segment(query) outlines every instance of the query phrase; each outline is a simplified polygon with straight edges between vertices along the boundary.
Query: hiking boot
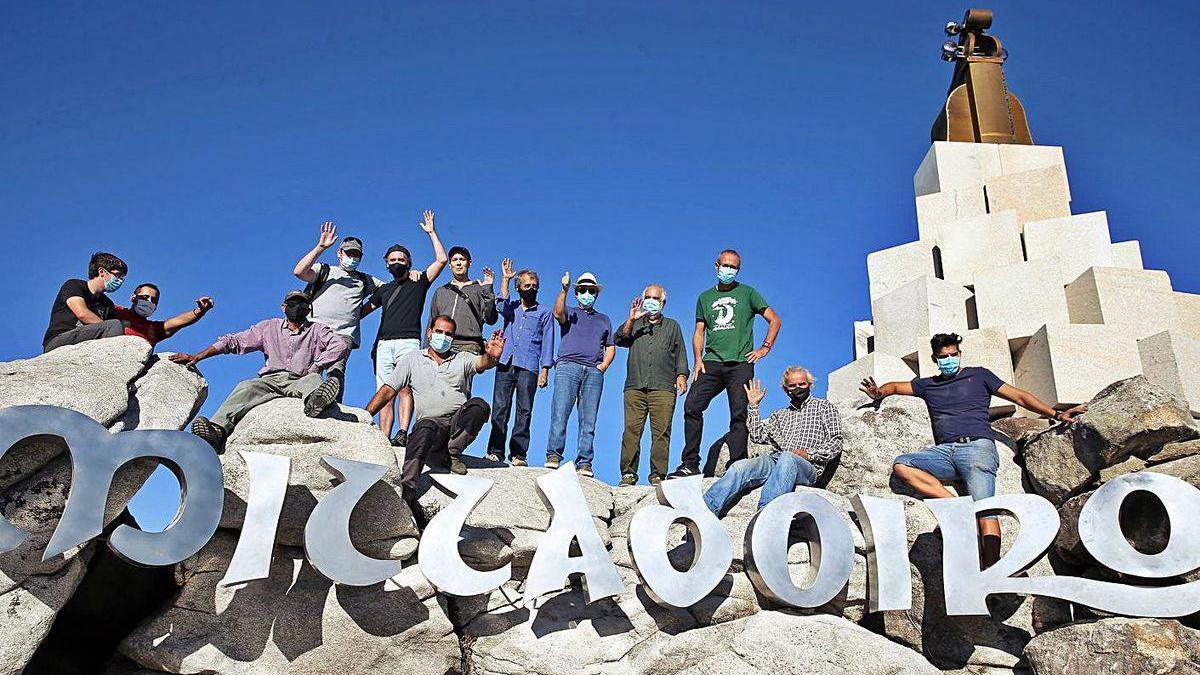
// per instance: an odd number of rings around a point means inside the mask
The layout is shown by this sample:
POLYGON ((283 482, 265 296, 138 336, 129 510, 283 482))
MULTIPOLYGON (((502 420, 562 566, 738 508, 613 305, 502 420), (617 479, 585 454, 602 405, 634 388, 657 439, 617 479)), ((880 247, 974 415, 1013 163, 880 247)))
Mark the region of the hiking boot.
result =
POLYGON ((636 485, 638 478, 635 474, 624 474, 621 479, 619 483, 618 487, 630 487, 636 485))
POLYGON ((191 432, 209 444, 219 454, 223 453, 226 436, 226 432, 221 426, 211 422, 210 420, 202 416, 197 416, 191 426, 191 432))
POLYGON ((652 474, 649 478, 649 483, 653 486, 657 486, 663 481, 663 477, 656 474, 652 474))
POLYGON ((468 471, 466 466, 458 456, 451 456, 449 470, 453 473, 459 475, 465 475, 468 471))
POLYGON ((523 457, 513 457, 510 461, 510 466, 515 467, 524 467, 528 466, 527 460, 523 457))
POLYGON ((502 463, 503 459, 499 455, 495 453, 489 453, 484 456, 487 461, 498 463, 502 463))
POLYGON ((304 412, 307 417, 313 418, 317 417, 327 408, 336 401, 341 389, 341 381, 335 377, 329 377, 318 387, 305 397, 304 404, 304 412))
POLYGON ((679 466, 676 470, 667 475, 666 479, 682 478, 700 475, 699 467, 695 467, 684 464, 679 466))
POLYGON ((391 445, 394 447, 399 447, 401 448, 406 447, 408 438, 408 431, 401 429, 391 439, 391 445))
POLYGON ((560 465, 561 458, 554 456, 548 456, 545 461, 544 468, 551 469, 558 469, 560 465))
POLYGON ((591 464, 580 464, 577 468, 577 473, 582 476, 589 477, 594 477, 594 473, 591 464))

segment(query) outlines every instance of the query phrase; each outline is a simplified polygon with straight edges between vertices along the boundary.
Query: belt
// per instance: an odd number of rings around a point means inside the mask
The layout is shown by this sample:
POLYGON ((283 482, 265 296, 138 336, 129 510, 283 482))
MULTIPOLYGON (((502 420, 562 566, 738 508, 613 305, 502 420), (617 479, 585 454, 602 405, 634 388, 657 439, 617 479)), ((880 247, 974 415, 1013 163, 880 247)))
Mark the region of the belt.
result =
POLYGON ((964 444, 962 443, 970 443, 977 440, 992 440, 988 437, 966 436, 960 436, 949 439, 947 442, 964 444))

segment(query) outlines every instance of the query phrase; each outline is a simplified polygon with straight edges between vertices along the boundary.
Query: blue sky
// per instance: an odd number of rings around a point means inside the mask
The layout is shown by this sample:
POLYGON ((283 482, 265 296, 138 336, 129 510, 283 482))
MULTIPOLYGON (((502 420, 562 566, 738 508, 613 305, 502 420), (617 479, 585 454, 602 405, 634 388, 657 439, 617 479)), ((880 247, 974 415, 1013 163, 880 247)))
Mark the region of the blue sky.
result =
MULTIPOLYGON (((667 313, 689 325, 696 295, 713 282, 712 259, 725 246, 742 250, 744 282, 758 287, 783 318, 782 339, 758 372, 773 385, 785 364, 802 363, 822 376, 851 359, 851 321, 869 316, 865 254, 916 238, 911 176, 929 146, 928 132, 952 72, 938 57, 944 22, 961 17, 966 5, 946 2, 908 3, 353 3, 352 8, 302 3, 63 3, 10 3, 0 28, 6 56, 0 75, 0 202, 7 225, 0 261, 8 272, 0 361, 36 355, 54 293, 65 278, 83 275, 90 252, 111 249, 131 263, 130 280, 152 280, 163 288, 162 314, 184 311, 198 294, 214 295, 218 307, 202 322, 161 347, 197 351, 218 335, 275 315, 295 260, 315 243, 319 224, 329 218, 367 243, 366 271, 384 276, 381 254, 393 242, 407 243, 421 266, 430 260, 428 242, 415 224, 422 208, 435 208, 444 242, 471 247, 478 269, 507 255, 540 272, 547 288, 565 271, 594 271, 606 286, 597 306, 620 322, 632 297, 651 280, 667 285, 667 313)), ((1114 240, 1140 239, 1146 266, 1170 271, 1176 290, 1198 292, 1196 87, 1179 63, 1196 47, 1194 36, 1173 37, 1161 27, 1194 25, 1200 17, 1195 3, 1096 5, 1011 1, 998 7, 995 29, 1009 51, 1008 82, 1025 103, 1036 142, 1065 146, 1075 213, 1107 209, 1114 240)), ((625 355, 621 352, 606 383, 597 435, 597 474, 616 482, 625 355)), ((259 358, 227 356, 205 362, 211 413, 235 383, 257 371, 259 358)), ((135 512, 150 526, 161 525, 176 503, 174 480, 162 470, 135 502, 135 512)), ((347 402, 363 405, 375 387, 365 349, 352 357, 347 402)), ((536 400, 531 457, 541 458, 547 433, 550 391, 536 400)), ((728 423, 723 398, 707 416, 706 446, 728 423)), ((672 466, 682 445, 681 408, 676 412, 672 466)), ((475 392, 491 399, 492 377, 478 377, 475 392)), ((772 385, 768 408, 785 403, 772 385)))

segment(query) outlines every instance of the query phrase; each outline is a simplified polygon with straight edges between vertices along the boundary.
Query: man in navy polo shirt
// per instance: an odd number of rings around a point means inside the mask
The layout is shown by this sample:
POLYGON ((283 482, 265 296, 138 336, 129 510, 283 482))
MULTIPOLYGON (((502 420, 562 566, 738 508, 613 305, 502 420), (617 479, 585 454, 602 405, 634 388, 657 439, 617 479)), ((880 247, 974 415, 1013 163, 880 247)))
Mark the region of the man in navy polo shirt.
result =
MULTIPOLYGON (((938 498, 955 496, 943 486, 942 480, 963 481, 969 494, 975 501, 993 496, 999 459, 989 418, 990 399, 995 395, 1054 420, 1068 422, 1076 415, 1087 410, 1083 405, 1064 411, 1056 411, 1031 393, 1007 384, 985 367, 960 367, 962 337, 952 334, 936 334, 931 340, 932 356, 940 372, 936 376, 876 385, 872 377, 862 381, 862 391, 876 401, 893 394, 916 396, 926 401, 936 445, 896 457, 893 468, 894 474, 924 497, 938 498)), ((989 566, 1000 558, 1000 529, 998 520, 991 516, 978 519, 983 567, 989 566)))

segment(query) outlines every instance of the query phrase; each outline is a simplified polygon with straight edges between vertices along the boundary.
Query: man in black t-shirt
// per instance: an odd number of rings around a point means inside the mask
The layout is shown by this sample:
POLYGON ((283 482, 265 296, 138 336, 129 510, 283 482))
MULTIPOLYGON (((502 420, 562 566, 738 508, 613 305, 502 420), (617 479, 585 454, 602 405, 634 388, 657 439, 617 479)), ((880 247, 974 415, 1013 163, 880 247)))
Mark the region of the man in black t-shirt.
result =
MULTIPOLYGON (((961 336, 954 334, 936 334, 931 340, 932 357, 940 372, 936 376, 877 385, 871 377, 862 381, 862 391, 876 401, 892 394, 915 396, 925 400, 931 420, 935 445, 921 450, 901 455, 894 460, 893 473, 925 498, 954 497, 943 484, 944 479, 962 481, 968 494, 976 501, 994 496, 999 459, 989 418, 990 397, 996 395, 1054 420, 1068 422, 1087 407, 1081 406, 1058 412, 1031 393, 1005 383, 988 369, 980 367, 961 367, 961 336)), ((1000 526, 994 516, 977 519, 982 545, 982 560, 985 567, 997 561, 1000 555, 1000 526)))
POLYGON ((68 279, 61 287, 52 305, 48 326, 43 339, 44 353, 60 347, 95 339, 125 335, 125 324, 115 316, 115 304, 105 295, 119 289, 128 271, 126 263, 116 256, 105 252, 97 252, 91 256, 88 266, 88 280, 68 279))
MULTIPOLYGON (((406 247, 396 243, 385 252, 385 262, 393 280, 376 289, 361 309, 360 316, 364 317, 376 309, 383 308, 380 325, 372 352, 375 363, 377 388, 384 386, 400 356, 420 349, 423 330, 422 319, 424 302, 429 289, 444 267, 448 258, 435 230, 434 212, 426 210, 420 227, 430 236, 435 256, 434 261, 423 271, 411 271, 411 255, 406 247)), ((411 390, 406 387, 398 392, 395 400, 399 401, 399 430, 392 439, 393 445, 404 446, 407 442, 407 430, 412 417, 413 403, 411 390)), ((379 412, 379 426, 387 434, 391 434, 395 415, 394 404, 390 403, 379 412)))

